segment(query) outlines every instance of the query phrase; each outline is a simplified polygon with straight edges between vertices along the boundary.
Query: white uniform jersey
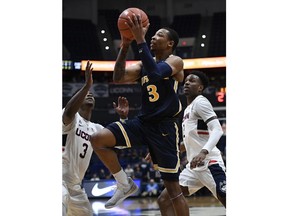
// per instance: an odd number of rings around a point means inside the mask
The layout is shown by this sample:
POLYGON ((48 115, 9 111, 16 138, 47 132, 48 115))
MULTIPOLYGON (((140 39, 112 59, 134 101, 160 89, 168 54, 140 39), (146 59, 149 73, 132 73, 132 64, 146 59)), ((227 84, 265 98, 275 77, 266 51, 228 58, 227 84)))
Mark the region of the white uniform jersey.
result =
POLYGON ((77 112, 74 119, 70 124, 65 126, 62 122, 62 133, 65 137, 67 134, 66 141, 65 149, 62 155, 62 175, 63 181, 65 181, 68 187, 81 184, 84 177, 86 171, 89 165, 90 161, 93 151, 90 141, 90 137, 93 133, 103 129, 103 126, 99 124, 96 124, 86 120, 79 115, 77 112))
MULTIPOLYGON (((214 116, 217 116, 213 109, 211 104, 205 96, 199 95, 192 102, 189 106, 187 106, 184 112, 182 124, 183 140, 186 150, 187 155, 187 159, 190 163, 194 157, 199 154, 199 153, 207 142, 209 138, 209 132, 207 126, 205 122, 214 116)), ((220 150, 215 146, 209 153, 206 157, 205 161, 209 162, 210 161, 223 163, 223 162, 220 150)), ((187 166, 190 167, 190 165, 188 162, 187 166)))

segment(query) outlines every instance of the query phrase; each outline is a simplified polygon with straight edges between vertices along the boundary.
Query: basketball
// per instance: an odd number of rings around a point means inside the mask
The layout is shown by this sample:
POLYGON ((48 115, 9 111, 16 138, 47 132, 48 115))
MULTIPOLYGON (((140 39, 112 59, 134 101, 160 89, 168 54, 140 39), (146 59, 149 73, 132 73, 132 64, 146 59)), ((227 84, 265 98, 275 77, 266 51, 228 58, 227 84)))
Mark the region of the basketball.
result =
POLYGON ((118 22, 118 27, 119 31, 122 36, 131 40, 134 40, 134 37, 128 26, 124 23, 128 21, 128 17, 133 18, 133 13, 137 15, 138 14, 140 14, 142 22, 143 27, 146 27, 149 22, 149 20, 147 14, 142 10, 138 8, 127 8, 119 15, 118 22))

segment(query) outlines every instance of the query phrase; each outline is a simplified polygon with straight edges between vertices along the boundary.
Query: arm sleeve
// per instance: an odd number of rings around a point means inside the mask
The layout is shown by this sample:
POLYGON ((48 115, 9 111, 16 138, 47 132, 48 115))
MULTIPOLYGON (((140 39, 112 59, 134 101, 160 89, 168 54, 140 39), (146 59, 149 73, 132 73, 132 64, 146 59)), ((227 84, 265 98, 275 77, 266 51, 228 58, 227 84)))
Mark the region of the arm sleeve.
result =
POLYGON ((207 124, 209 132, 209 138, 207 142, 204 146, 203 149, 205 149, 209 152, 216 146, 219 140, 223 134, 223 132, 220 123, 218 119, 214 119, 210 121, 207 124))
POLYGON ((166 77, 168 77, 172 75, 172 68, 165 62, 161 62, 157 64, 156 63, 153 58, 148 47, 146 42, 143 43, 139 44, 138 45, 139 55, 140 55, 142 62, 143 66, 147 72, 148 76, 148 78, 155 81, 156 80, 162 79, 166 77))
POLYGON ((209 152, 216 146, 219 140, 223 134, 223 131, 219 121, 216 114, 213 109, 212 105, 211 104, 206 98, 203 98, 197 103, 196 108, 198 114, 204 121, 207 125, 209 133, 209 138, 207 142, 202 149, 206 149, 209 152))

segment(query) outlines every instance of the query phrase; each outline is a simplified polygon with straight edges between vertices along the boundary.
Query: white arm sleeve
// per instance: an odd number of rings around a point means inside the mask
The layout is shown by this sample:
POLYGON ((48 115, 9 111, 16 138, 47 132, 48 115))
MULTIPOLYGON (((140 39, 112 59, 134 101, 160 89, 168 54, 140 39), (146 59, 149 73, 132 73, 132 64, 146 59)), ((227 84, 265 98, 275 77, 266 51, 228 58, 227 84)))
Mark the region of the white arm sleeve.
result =
POLYGON ((214 148, 223 134, 223 132, 222 128, 218 119, 214 119, 210 121, 207 124, 209 132, 209 138, 207 142, 204 146, 203 149, 205 149, 209 152, 214 148))

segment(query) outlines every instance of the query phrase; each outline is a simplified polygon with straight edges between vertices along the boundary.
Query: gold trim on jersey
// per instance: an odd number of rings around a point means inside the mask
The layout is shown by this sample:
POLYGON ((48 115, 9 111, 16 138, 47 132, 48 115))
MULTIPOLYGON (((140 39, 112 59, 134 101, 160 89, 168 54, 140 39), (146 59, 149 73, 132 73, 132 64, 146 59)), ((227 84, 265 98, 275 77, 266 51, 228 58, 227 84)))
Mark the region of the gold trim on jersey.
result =
POLYGON ((114 122, 117 124, 121 131, 125 139, 126 143, 128 147, 131 147, 131 144, 128 136, 124 128, 120 122, 114 122))
POLYGON ((175 122, 174 125, 176 132, 176 141, 177 157, 177 163, 175 168, 174 169, 172 168, 167 168, 159 167, 158 164, 154 164, 153 167, 155 170, 159 170, 160 172, 171 173, 177 173, 179 169, 180 165, 179 151, 179 147, 177 143, 179 142, 179 129, 177 124, 175 122))
POLYGON ((171 173, 177 173, 179 169, 180 165, 180 161, 178 156, 178 161, 176 167, 177 168, 172 169, 174 168, 167 168, 159 167, 158 164, 154 164, 153 167, 155 170, 159 170, 160 172, 171 173))
POLYGON ((173 86, 175 92, 177 93, 178 85, 178 81, 175 80, 174 84, 174 88, 173 86))
POLYGON ((176 114, 173 115, 173 117, 177 116, 182 110, 182 105, 179 99, 179 108, 176 114))
MULTIPOLYGON (((177 113, 173 115, 175 116, 172 117, 174 117, 179 114, 182 110, 182 105, 180 99, 179 102, 179 108, 177 113)), ((174 87, 173 87, 176 94, 177 92, 179 82, 175 80, 174 85, 174 87)))
MULTIPOLYGON (((174 125, 176 132, 176 143, 179 143, 179 130, 178 126, 174 121, 174 125)), ((177 152, 179 152, 179 148, 178 144, 176 144, 177 152)), ((178 156, 178 160, 180 160, 179 157, 179 153, 178 156)))

